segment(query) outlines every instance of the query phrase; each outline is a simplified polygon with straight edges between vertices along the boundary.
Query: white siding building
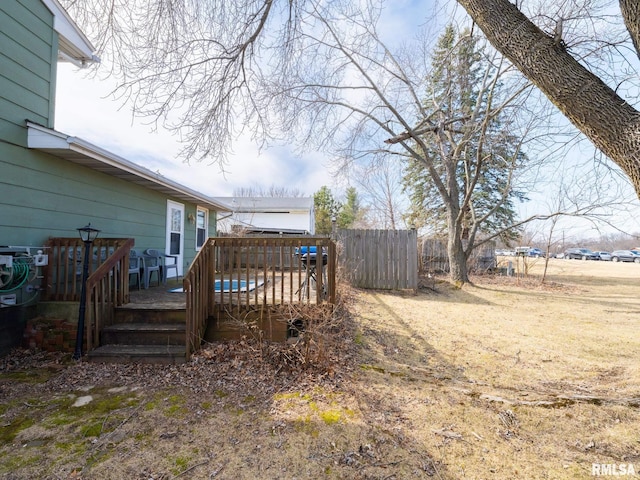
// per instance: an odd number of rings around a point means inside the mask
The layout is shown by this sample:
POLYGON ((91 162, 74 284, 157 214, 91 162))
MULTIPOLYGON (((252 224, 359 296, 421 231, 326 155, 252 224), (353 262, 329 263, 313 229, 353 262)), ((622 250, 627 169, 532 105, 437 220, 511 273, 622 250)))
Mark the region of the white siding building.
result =
POLYGON ((215 197, 214 201, 227 206, 229 211, 218 214, 217 231, 222 234, 237 233, 262 233, 299 235, 315 233, 315 218, 313 197, 215 197))

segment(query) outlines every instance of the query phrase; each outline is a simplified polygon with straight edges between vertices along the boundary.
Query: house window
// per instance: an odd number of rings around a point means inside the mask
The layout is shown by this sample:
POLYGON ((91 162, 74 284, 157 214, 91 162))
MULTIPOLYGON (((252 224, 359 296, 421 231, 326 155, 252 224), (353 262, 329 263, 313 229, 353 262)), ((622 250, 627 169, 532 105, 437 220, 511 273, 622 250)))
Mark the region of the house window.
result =
POLYGON ((200 250, 206 241, 208 234, 208 212, 206 209, 198 208, 196 218, 196 250, 200 250))

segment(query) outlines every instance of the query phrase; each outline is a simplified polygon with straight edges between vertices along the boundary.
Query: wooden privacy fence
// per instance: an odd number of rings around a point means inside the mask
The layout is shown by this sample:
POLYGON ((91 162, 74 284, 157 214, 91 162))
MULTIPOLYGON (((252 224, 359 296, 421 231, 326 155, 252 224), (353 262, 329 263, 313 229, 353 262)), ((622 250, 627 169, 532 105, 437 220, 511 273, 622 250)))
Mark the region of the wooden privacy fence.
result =
POLYGON ((379 289, 417 289, 418 273, 417 234, 415 230, 389 230, 339 229, 336 233, 336 239, 339 244, 339 261, 343 274, 352 285, 362 288, 379 289))

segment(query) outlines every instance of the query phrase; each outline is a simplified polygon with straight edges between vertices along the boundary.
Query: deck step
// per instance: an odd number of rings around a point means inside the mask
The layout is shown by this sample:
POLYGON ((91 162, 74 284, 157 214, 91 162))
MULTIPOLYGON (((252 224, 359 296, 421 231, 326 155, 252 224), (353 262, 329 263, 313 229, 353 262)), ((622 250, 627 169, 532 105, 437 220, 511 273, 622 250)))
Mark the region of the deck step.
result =
POLYGON ((129 323, 156 323, 160 324, 169 323, 181 323, 185 322, 186 316, 186 308, 163 308, 119 307, 115 311, 114 323, 118 324, 129 323))
POLYGON ((103 345, 87 353, 89 361, 97 363, 136 363, 159 364, 181 364, 186 362, 186 350, 184 345, 180 346, 176 345, 103 345))
POLYGON ((138 323, 124 323, 116 324, 103 328, 101 336, 101 343, 107 345, 115 344, 122 345, 184 345, 186 340, 186 328, 185 323, 153 323, 142 322, 138 323))

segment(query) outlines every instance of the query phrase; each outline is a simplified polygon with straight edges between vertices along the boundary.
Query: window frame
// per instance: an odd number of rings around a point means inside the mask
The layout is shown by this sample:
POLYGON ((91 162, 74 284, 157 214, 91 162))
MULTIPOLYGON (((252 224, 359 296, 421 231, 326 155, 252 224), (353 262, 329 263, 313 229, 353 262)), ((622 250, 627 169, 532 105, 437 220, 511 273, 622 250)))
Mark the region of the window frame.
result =
POLYGON ((208 237, 209 227, 209 210, 206 208, 198 206, 196 209, 195 226, 195 250, 200 251, 206 242, 208 237), (204 234, 203 241, 201 245, 199 245, 199 236, 198 234, 200 230, 204 230, 204 234), (199 223, 199 219, 201 218, 201 214, 203 214, 204 220, 204 228, 200 228, 199 223))

